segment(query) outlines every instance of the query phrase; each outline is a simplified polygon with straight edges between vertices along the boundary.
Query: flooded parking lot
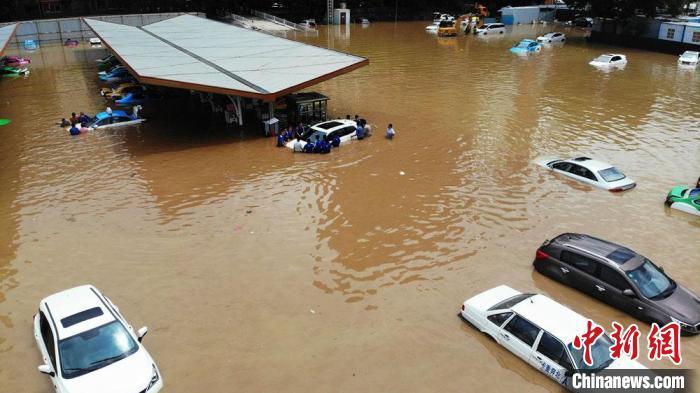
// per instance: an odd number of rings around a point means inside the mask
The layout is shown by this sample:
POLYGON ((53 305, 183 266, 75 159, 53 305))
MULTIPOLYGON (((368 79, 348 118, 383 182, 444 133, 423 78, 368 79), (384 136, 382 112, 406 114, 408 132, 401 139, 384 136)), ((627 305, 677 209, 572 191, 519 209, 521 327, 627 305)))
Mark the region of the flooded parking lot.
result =
MULTIPOLYGON (((144 342, 162 371, 167 391, 465 391, 558 392, 557 385, 455 317, 464 299, 498 284, 546 294, 607 327, 615 320, 627 325, 637 320, 534 272, 531 263, 538 245, 562 232, 582 232, 623 244, 649 257, 691 290, 699 293, 700 222, 697 217, 664 208, 664 196, 673 185, 694 183, 700 175, 700 71, 679 70, 674 56, 585 43, 581 31, 566 31, 570 42, 527 57, 513 56, 507 49, 520 38, 532 38, 552 28, 523 26, 501 37, 439 38, 424 31, 427 21, 325 30, 308 42, 370 58, 371 65, 313 88, 329 97, 332 117, 361 114, 379 135, 392 122, 398 134, 392 142, 377 136, 345 145, 328 155, 295 155, 276 147, 273 138, 245 137, 179 100, 142 111, 148 121, 140 126, 70 137, 54 123, 74 111, 98 112, 104 108, 93 60, 105 52, 86 48, 45 47, 33 54, 30 77, 0 80, 0 115, 13 121, 0 129, 0 372, 2 391, 51 392, 49 380, 35 370, 41 361, 32 335, 32 316, 44 295, 89 282, 107 294, 136 328, 147 324, 151 330, 144 342), (605 192, 561 178, 532 164, 535 157, 586 154, 612 163, 638 182, 637 189, 621 194, 605 192), (626 53, 629 63, 624 70, 601 72, 586 63, 604 51, 626 53)), ((683 338, 683 368, 700 368, 700 337, 683 338)))

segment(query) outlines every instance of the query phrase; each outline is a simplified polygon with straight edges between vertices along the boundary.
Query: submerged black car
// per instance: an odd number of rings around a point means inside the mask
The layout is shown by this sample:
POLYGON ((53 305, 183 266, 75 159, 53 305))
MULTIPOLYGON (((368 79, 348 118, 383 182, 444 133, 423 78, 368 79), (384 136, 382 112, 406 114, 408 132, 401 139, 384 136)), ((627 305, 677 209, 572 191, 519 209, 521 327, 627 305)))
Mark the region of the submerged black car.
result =
POLYGON ((655 322, 661 326, 673 321, 678 322, 684 334, 700 334, 700 298, 667 276, 662 269, 643 256, 625 247, 587 235, 567 233, 561 235, 550 241, 545 241, 537 251, 533 265, 537 271, 562 283, 586 293, 643 321, 650 323, 655 322))

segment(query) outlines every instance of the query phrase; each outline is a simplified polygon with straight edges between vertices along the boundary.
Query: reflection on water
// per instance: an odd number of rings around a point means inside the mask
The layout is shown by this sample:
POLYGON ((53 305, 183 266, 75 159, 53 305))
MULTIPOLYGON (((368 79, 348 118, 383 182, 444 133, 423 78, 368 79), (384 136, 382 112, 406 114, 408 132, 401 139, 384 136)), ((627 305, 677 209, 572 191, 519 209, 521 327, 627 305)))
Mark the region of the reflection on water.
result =
MULTIPOLYGON (((232 376, 244 390, 377 390, 377 380, 391 381, 392 387, 452 390, 488 375, 526 392, 557 389, 508 353, 492 352, 494 346, 471 329, 454 329, 455 306, 481 289, 503 283, 520 289, 542 291, 606 325, 613 319, 633 321, 618 312, 532 273, 532 253, 543 240, 565 231, 586 232, 630 246, 658 262, 696 292, 699 225, 697 218, 664 208, 663 200, 670 186, 693 182, 700 173, 699 72, 678 69, 675 56, 586 44, 580 31, 565 30, 570 42, 527 56, 513 56, 508 50, 516 41, 547 32, 551 27, 521 26, 503 36, 443 38, 424 32, 425 22, 324 28, 308 42, 370 58, 371 65, 314 87, 331 98, 329 109, 334 117, 359 114, 369 120, 377 136, 345 146, 327 156, 296 155, 275 147, 273 140, 227 128, 187 96, 143 109, 147 123, 131 128, 70 137, 53 124, 73 111, 98 112, 104 108, 93 64, 103 51, 83 48, 44 47, 32 54, 30 77, 0 80, 0 116, 14 121, 0 130, 0 174, 3 186, 0 196, 0 378, 16 390, 49 391, 45 379, 19 371, 34 367, 38 360, 31 335, 31 316, 43 295, 89 281, 107 292, 134 322, 154 326, 149 349, 159 361, 170 391, 225 391, 232 376), (534 158, 545 155, 568 156, 583 153, 612 163, 638 181, 637 189, 619 196, 561 178, 532 164, 534 158), (629 63, 625 69, 604 73, 587 64, 593 57, 610 51, 626 53, 629 63), (442 372, 407 375, 396 370, 433 367, 439 361, 442 372), (398 132, 393 142, 380 137, 389 122, 398 132), (231 371, 211 376, 224 363, 231 371), (346 365, 359 377, 348 376, 346 365)), ((700 345, 688 339, 683 350, 687 368, 698 367, 700 345)))

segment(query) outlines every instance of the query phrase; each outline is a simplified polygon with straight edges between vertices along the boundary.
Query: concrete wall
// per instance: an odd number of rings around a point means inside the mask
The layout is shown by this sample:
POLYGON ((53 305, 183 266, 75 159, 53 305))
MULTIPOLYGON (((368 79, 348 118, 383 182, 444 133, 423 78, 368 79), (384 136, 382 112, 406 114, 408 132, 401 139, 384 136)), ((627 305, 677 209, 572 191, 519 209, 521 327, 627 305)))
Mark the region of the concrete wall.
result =
POLYGON ((668 23, 662 23, 659 30, 658 39, 671 41, 682 42, 685 26, 681 25, 674 24, 668 23))
MULTIPOLYGON (((16 45, 28 40, 34 40, 40 43, 63 42, 67 39, 75 39, 81 41, 86 41, 90 38, 95 36, 88 26, 83 22, 81 18, 67 18, 63 19, 51 19, 20 22, 12 42, 16 45)), ((141 14, 121 15, 99 16, 90 16, 89 18, 115 23, 124 24, 134 26, 141 26, 178 16, 184 13, 161 13, 159 14, 141 14)), ((205 17, 204 13, 192 13, 195 15, 205 17)))
POLYGON ((700 45, 700 26, 675 23, 662 23, 658 35, 658 39, 663 40, 687 43, 688 44, 700 45), (692 41, 695 35, 696 41, 692 41))
POLYGON ((686 29, 683 39, 683 42, 686 43, 700 46, 700 26, 688 26, 686 29), (694 36, 696 40, 694 42, 693 40, 694 36))

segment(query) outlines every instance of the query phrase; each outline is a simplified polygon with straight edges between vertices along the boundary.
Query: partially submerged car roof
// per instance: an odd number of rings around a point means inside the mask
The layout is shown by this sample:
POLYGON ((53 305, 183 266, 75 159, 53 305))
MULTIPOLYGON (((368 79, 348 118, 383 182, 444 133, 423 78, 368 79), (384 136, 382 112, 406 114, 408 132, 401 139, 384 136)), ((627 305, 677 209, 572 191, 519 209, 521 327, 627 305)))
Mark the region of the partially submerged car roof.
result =
POLYGON ((571 233, 563 233, 552 240, 562 244, 586 250, 598 256, 604 257, 622 246, 591 236, 585 234, 571 233))
POLYGON ((644 259, 636 252, 624 246, 620 245, 588 235, 573 233, 566 233, 558 236, 552 240, 563 245, 583 250, 607 261, 612 265, 618 266, 624 270, 637 267, 644 259))
POLYGON ((110 322, 116 319, 112 311, 103 299, 101 294, 91 285, 83 285, 56 293, 45 298, 41 302, 46 308, 49 314, 46 317, 51 319, 57 331, 58 339, 64 339, 110 322))
POLYGON ((351 125, 357 127, 356 122, 352 120, 342 119, 338 119, 336 120, 332 120, 319 123, 314 125, 310 127, 311 129, 325 133, 329 133, 338 129, 351 125))
POLYGON ((578 156, 580 157, 574 157, 568 160, 566 160, 585 167, 590 170, 596 172, 613 167, 614 166, 610 164, 599 160, 592 159, 588 157, 584 157, 578 156))
POLYGON ((566 345, 572 342, 574 338, 586 329, 588 319, 568 308, 541 294, 537 294, 513 306, 512 310, 562 341, 566 345))
MULTIPOLYGON (((112 112, 112 116, 115 117, 120 116, 124 117, 128 117, 129 116, 125 111, 119 110, 113 110, 112 112)), ((107 112, 101 112, 95 115, 98 120, 100 120, 104 119, 110 116, 107 112)))

